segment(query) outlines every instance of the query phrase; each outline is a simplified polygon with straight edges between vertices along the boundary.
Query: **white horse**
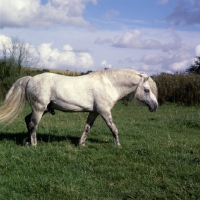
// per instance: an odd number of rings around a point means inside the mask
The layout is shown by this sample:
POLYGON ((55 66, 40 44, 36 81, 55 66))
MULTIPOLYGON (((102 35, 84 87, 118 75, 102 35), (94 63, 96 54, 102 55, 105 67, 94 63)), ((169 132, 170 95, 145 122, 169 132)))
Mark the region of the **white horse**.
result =
POLYGON ((43 115, 48 112, 55 114, 54 109, 66 112, 89 112, 85 127, 79 142, 79 145, 84 145, 87 136, 97 116, 99 115, 103 118, 113 135, 115 145, 120 146, 118 135, 118 131, 113 121, 112 117, 111 110, 117 101, 127 95, 134 92, 136 98, 147 105, 150 111, 154 111, 158 108, 157 95, 157 88, 155 83, 148 75, 139 73, 133 70, 106 70, 102 71, 97 71, 84 76, 72 77, 50 73, 45 73, 37 75, 33 77, 27 76, 21 78, 16 81, 8 92, 4 103, 0 108, 0 123, 12 122, 23 109, 25 104, 26 98, 31 106, 32 112, 24 118, 25 120, 30 137, 30 141, 31 145, 36 146, 37 144, 36 131, 39 123, 43 115))

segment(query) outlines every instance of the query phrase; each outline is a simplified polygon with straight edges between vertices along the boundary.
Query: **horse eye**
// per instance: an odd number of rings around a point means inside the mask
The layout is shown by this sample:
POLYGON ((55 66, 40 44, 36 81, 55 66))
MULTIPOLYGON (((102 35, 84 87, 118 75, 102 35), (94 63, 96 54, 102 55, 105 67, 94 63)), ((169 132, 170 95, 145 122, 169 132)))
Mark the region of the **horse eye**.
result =
POLYGON ((149 89, 146 88, 143 90, 147 93, 149 93, 149 89))

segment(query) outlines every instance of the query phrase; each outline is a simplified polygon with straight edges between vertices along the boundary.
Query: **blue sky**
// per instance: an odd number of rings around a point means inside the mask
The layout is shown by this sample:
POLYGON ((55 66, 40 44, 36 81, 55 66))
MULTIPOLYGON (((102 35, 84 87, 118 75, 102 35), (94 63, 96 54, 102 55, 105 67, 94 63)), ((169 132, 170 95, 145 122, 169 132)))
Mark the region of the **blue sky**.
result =
POLYGON ((116 15, 113 15, 113 19, 116 18, 116 20, 125 19, 133 20, 137 21, 142 21, 150 24, 151 26, 151 22, 157 19, 160 19, 160 21, 164 20, 164 16, 168 14, 170 11, 172 5, 174 5, 174 1, 172 1, 165 6, 165 10, 160 8, 163 7, 156 3, 156 1, 148 0, 142 0, 138 1, 130 0, 110 0, 105 3, 105 0, 99 0, 97 5, 95 5, 89 4, 86 9, 84 13, 84 17, 88 18, 90 20, 97 18, 95 19, 100 19, 104 16, 110 11, 116 11, 116 15))
POLYGON ((0 50, 2 48, 1 43, 10 41, 10 37, 18 37, 20 40, 25 41, 31 50, 33 57, 36 57, 38 61, 37 67, 78 71, 97 70, 108 68, 128 68, 143 72, 150 74, 157 74, 163 72, 168 72, 173 73, 177 71, 183 71, 191 65, 195 57, 200 55, 200 0, 72 0, 5 0, 0 0, 0 50))

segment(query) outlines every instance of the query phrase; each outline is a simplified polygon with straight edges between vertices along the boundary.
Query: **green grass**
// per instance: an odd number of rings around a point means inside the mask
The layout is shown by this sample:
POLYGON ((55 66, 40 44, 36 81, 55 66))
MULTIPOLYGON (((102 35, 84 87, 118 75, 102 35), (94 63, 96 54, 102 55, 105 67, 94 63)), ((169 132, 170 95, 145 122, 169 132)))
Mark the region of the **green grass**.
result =
POLYGON ((24 116, 30 112, 30 108, 26 106, 24 111, 17 119, 14 123, 6 127, 0 126, 0 199, 49 199, 70 199, 68 200, 79 199, 121 200, 136 199, 200 199, 200 108, 196 107, 181 107, 171 104, 161 106, 158 111, 154 113, 150 113, 146 107, 136 106, 125 106, 119 103, 113 109, 113 118, 118 128, 120 141, 122 146, 119 148, 115 147, 111 133, 101 118, 97 118, 92 130, 86 142, 86 146, 79 148, 77 144, 82 132, 87 117, 87 113, 62 113, 57 111, 55 117, 49 114, 44 116, 39 126, 38 135, 38 145, 36 148, 24 146, 27 138, 24 116))

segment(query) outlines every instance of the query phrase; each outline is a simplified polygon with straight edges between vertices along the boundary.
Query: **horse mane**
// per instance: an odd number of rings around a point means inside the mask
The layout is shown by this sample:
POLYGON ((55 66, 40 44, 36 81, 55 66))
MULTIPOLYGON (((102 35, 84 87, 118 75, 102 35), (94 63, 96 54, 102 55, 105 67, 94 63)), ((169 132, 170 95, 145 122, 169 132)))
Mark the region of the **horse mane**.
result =
POLYGON ((158 93, 156 84, 154 80, 148 75, 144 73, 137 72, 136 70, 130 69, 110 69, 106 70, 99 70, 91 72, 90 75, 95 75, 99 76, 104 75, 110 75, 115 74, 126 75, 130 76, 130 74, 133 75, 137 75, 142 77, 146 77, 149 76, 148 82, 151 90, 156 97, 156 98, 158 97, 158 93))
POLYGON ((129 75, 131 74, 136 75, 140 75, 140 73, 134 70, 130 69, 109 69, 105 70, 99 70, 91 72, 90 75, 102 75, 106 74, 104 75, 108 74, 106 75, 115 74, 119 74, 124 75, 129 74, 129 75))
POLYGON ((149 77, 148 81, 150 88, 152 92, 156 97, 157 99, 158 97, 158 91, 157 86, 154 80, 150 77, 149 77))

